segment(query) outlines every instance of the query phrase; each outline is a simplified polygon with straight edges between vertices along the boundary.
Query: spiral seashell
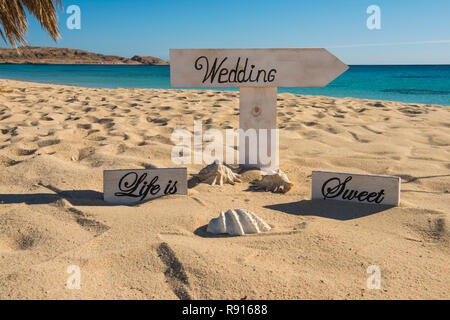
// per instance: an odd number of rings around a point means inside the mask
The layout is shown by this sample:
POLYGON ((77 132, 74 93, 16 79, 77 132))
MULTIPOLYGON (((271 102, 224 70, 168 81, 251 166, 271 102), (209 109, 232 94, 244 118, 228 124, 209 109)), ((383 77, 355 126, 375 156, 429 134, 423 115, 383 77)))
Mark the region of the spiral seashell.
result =
POLYGON ((293 187, 293 183, 290 182, 286 174, 279 170, 274 174, 264 175, 261 180, 250 182, 252 183, 252 187, 258 190, 270 191, 278 193, 286 193, 293 187))
POLYGON ((214 185, 218 184, 222 186, 225 182, 233 185, 237 182, 241 182, 239 175, 234 173, 229 167, 224 164, 222 164, 216 161, 202 169, 196 176, 199 180, 209 184, 214 185))

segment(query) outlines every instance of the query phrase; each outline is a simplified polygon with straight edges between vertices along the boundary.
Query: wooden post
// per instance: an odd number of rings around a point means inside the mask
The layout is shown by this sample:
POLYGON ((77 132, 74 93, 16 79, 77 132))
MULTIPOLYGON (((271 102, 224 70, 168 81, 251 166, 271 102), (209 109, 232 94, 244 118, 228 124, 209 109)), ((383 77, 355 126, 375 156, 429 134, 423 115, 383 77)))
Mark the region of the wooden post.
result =
POLYGON ((245 156, 240 162, 241 166, 248 167, 278 169, 278 137, 272 129, 276 129, 276 117, 277 87, 240 87, 240 109, 239 128, 241 129, 239 133, 239 155, 244 154, 245 156), (260 129, 267 129, 266 140, 267 142, 265 150, 262 149, 260 138, 264 138, 263 132, 260 133, 260 129), (274 156, 271 154, 272 138, 276 144, 273 149, 275 152, 274 156), (271 162, 267 163, 266 159, 261 159, 262 154, 270 158, 271 162), (247 130, 252 129, 256 134, 256 140, 252 137, 252 133, 247 130), (251 161, 252 157, 257 161, 251 161))

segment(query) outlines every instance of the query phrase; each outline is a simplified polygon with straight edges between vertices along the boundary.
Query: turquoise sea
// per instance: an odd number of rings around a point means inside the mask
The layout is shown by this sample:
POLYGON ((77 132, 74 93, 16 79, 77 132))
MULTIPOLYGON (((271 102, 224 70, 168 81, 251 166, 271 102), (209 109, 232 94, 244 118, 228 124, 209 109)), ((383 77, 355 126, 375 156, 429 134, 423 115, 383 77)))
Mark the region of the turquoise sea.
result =
MULTIPOLYGON (((349 97, 429 104, 450 105, 450 65, 355 65, 327 86, 322 88, 279 88, 277 92, 288 92, 298 94, 319 95, 337 97, 349 97)), ((170 88, 170 66, 151 66, 87 65, 26 65, 0 64, 0 78, 41 82, 99 88, 159 88, 166 89, 170 88)), ((240 90, 237 88, 218 88, 218 90, 240 90)))

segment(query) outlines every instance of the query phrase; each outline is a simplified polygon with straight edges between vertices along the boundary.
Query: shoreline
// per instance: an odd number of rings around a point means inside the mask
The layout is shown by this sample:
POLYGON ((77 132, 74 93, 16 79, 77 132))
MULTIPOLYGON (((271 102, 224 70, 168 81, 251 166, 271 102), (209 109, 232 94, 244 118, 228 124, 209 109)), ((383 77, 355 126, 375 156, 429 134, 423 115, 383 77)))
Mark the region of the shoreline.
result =
MULTIPOLYGON (((15 82, 27 84, 33 84, 45 86, 51 85, 54 86, 61 86, 78 88, 82 89, 97 90, 159 90, 180 91, 178 90, 187 91, 198 91, 221 92, 235 92, 239 93, 239 87, 234 90, 229 90, 229 88, 190 88, 186 89, 182 88, 167 88, 169 89, 161 88, 125 88, 121 87, 113 88, 93 87, 89 87, 74 85, 61 84, 45 82, 24 80, 19 80, 7 78, 0 78, 0 81, 15 82)), ((354 99, 359 100, 362 102, 379 102, 398 103, 408 105, 414 105, 430 107, 450 107, 450 105, 431 104, 411 102, 405 102, 389 100, 377 99, 360 98, 352 97, 339 97, 320 95, 315 95, 301 94, 286 92, 278 92, 277 95, 284 94, 290 94, 296 96, 313 97, 322 98, 345 99, 354 99)))

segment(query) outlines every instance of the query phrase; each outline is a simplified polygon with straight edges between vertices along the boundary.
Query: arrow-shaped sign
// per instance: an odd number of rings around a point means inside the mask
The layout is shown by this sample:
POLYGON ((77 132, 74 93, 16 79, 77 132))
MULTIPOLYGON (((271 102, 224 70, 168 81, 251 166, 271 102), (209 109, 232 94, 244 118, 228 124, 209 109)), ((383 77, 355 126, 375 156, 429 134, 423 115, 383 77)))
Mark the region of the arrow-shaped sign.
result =
POLYGON ((297 48, 293 49, 170 49, 170 58, 171 86, 176 87, 321 87, 326 85, 348 69, 347 65, 323 48, 297 48))

